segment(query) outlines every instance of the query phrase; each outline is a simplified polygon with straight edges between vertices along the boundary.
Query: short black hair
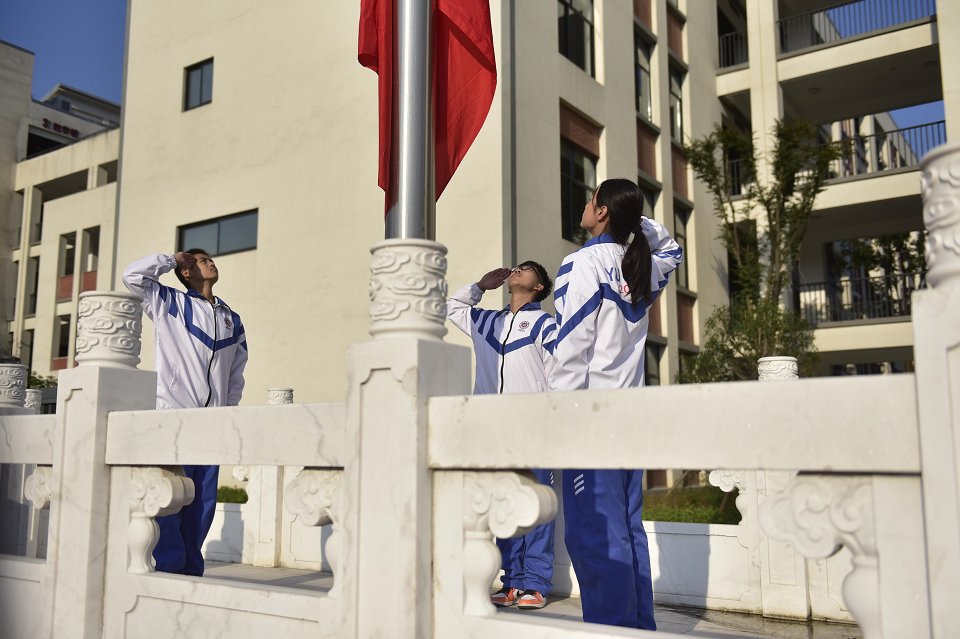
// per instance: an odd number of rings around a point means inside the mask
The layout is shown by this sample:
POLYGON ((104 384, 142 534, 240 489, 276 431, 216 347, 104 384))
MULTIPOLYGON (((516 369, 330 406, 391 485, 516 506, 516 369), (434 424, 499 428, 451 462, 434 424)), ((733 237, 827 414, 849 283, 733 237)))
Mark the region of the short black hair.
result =
MULTIPOLYGON (((185 288, 189 291, 191 287, 188 281, 181 274, 181 270, 178 265, 175 269, 175 274, 177 278, 185 288)), ((210 255, 205 249, 197 248, 191 248, 193 249, 188 249, 182 252, 187 253, 194 255, 199 254, 210 255)))
POLYGON ((530 259, 519 264, 519 266, 530 266, 534 269, 543 288, 542 290, 538 292, 535 298, 536 302, 541 302, 549 296, 553 287, 553 283, 547 273, 546 269, 540 264, 530 259))

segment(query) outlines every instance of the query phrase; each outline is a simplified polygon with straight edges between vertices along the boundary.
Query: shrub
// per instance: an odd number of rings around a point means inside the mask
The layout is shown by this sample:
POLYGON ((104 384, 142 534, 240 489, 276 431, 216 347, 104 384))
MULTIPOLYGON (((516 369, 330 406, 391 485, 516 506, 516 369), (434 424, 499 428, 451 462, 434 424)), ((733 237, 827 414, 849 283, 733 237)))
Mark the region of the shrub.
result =
POLYGON ((742 519, 734 503, 738 492, 725 493, 715 486, 703 486, 701 487, 681 487, 665 490, 652 490, 644 492, 643 519, 650 521, 664 521, 694 523, 737 524, 742 519))
POLYGON ((248 495, 244 488, 233 487, 229 486, 220 486, 217 491, 217 502, 226 503, 235 503, 242 504, 248 502, 248 495))

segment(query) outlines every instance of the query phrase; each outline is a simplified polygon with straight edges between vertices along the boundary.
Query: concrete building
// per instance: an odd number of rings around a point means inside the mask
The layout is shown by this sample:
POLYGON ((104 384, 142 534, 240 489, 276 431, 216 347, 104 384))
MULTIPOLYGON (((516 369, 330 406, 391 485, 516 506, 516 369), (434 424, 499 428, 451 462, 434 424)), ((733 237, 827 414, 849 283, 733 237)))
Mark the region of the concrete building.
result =
MULTIPOLYGON (((775 119, 800 116, 822 125, 830 135, 855 137, 857 155, 840 161, 811 224, 791 302, 814 322, 825 373, 908 369, 913 356, 906 285, 920 285, 920 274, 862 271, 830 259, 852 243, 922 229, 917 159, 960 125, 960 73, 939 64, 957 50, 958 8, 935 9, 932 1, 889 0, 889 17, 867 20, 830 3, 783 0, 565 0, 529 2, 490 0, 499 75, 493 106, 478 138, 437 205, 437 239, 448 246, 450 287, 473 281, 490 268, 535 258, 553 272, 579 240, 576 223, 589 190, 606 177, 636 177, 649 198, 649 214, 665 224, 685 247, 687 259, 652 312, 647 368, 648 383, 669 383, 701 342, 704 320, 727 296, 726 252, 720 244, 711 199, 686 166, 680 142, 703 136, 719 121, 751 131, 764 151, 775 119), (887 112, 940 100, 947 120, 901 131, 887 112), (886 286, 897 275, 901 289, 886 286)), ((0 46, 3 73, 0 142, 9 171, 0 169, 0 211, 10 211, 0 262, 10 349, 41 375, 72 363, 76 294, 91 287, 120 288, 123 265, 145 254, 203 245, 215 254, 223 276, 217 292, 244 317, 251 353, 245 402, 260 403, 268 387, 292 386, 299 402, 342 398, 347 344, 366 339, 368 247, 383 236, 382 193, 376 186, 376 77, 356 62, 358 3, 254 2, 157 4, 132 1, 129 8, 122 127, 111 130, 112 106, 65 87, 40 103, 29 100, 32 56, 14 47, 0 46), (72 145, 29 159, 29 139, 57 139, 46 120, 78 133, 72 145)), ((143 366, 153 365, 151 326, 145 323, 143 366)), ((489 292, 485 306, 502 306, 505 296, 489 292)), ((447 338, 468 344, 455 330, 447 338)))

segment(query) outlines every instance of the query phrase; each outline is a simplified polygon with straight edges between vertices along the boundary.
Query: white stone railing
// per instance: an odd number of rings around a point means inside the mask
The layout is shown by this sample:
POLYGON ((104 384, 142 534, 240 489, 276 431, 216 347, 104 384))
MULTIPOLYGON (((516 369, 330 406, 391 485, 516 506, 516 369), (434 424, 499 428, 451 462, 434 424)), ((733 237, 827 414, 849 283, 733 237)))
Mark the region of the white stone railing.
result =
POLYGON ((53 464, 32 490, 38 504, 50 501, 50 533, 46 561, 0 558, 0 616, 12 637, 92 637, 230 632, 291 637, 613 637, 646 633, 523 615, 495 615, 486 599, 497 561, 493 535, 514 535, 555 515, 556 494, 530 480, 524 468, 709 468, 741 472, 799 471, 779 489, 766 485, 759 515, 770 544, 789 543, 803 556, 822 557, 847 547, 854 567, 844 585, 844 599, 868 639, 954 636, 958 627, 953 606, 960 583, 960 438, 957 346, 960 336, 960 146, 929 158, 924 184, 929 289, 913 295, 916 374, 771 383, 740 383, 506 396, 469 397, 469 352, 442 342, 443 248, 431 242, 393 240, 376 245, 370 293, 374 340, 351 347, 345 404, 259 406, 154 412, 156 374, 128 368, 137 356, 128 303, 113 294, 109 305, 87 295, 81 336, 90 347, 78 368, 61 372, 56 422, 7 410, 0 418, 0 462, 53 464), (336 583, 328 593, 152 573, 150 554, 157 533, 152 518, 188 502, 191 490, 178 465, 305 466, 285 495, 307 525, 332 524, 336 531, 327 544, 336 583), (515 437, 515 423, 524 423, 527 437, 515 437), (96 318, 116 306, 117 317, 96 318), (117 352, 96 352, 113 343, 117 352))

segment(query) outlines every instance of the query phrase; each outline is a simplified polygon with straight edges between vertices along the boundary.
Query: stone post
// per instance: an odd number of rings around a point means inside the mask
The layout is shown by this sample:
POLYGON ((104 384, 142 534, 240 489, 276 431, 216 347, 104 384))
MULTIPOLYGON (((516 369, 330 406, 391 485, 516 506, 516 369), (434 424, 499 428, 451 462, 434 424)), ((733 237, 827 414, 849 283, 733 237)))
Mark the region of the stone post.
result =
POLYGON ((395 239, 374 244, 369 292, 372 342, 353 345, 349 352, 344 475, 341 487, 344 502, 339 547, 337 589, 345 602, 357 602, 352 614, 344 607, 343 636, 370 637, 432 637, 432 488, 427 456, 427 400, 434 395, 469 394, 470 354, 466 348, 443 343, 447 287, 444 278, 446 268, 445 247, 431 240, 395 239))
POLYGON ((960 257, 960 144, 950 144, 935 149, 924 158, 922 179, 923 217, 927 232, 925 251, 928 289, 913 293, 912 306, 922 478, 931 615, 933 636, 939 639, 956 634, 956 605, 960 584, 960 257))
MULTIPOLYGON (((241 563, 264 567, 275 567, 280 565, 281 537, 283 510, 284 468, 276 466, 239 466, 234 468, 234 476, 238 478, 245 477, 248 499, 245 510, 250 519, 245 518, 242 558, 241 563)), ((267 394, 267 405, 293 404, 293 388, 270 388, 267 394)))
POLYGON ((105 461, 107 414, 112 411, 153 409, 156 401, 156 373, 134 370, 140 351, 140 301, 134 296, 112 292, 88 292, 81 296, 79 307, 79 330, 76 342, 78 367, 59 372, 57 423, 53 441, 54 460, 50 481, 50 525, 47 561, 53 565, 50 581, 45 587, 42 609, 36 613, 42 620, 41 636, 98 639, 102 636, 105 567, 106 563, 110 473, 105 461))

